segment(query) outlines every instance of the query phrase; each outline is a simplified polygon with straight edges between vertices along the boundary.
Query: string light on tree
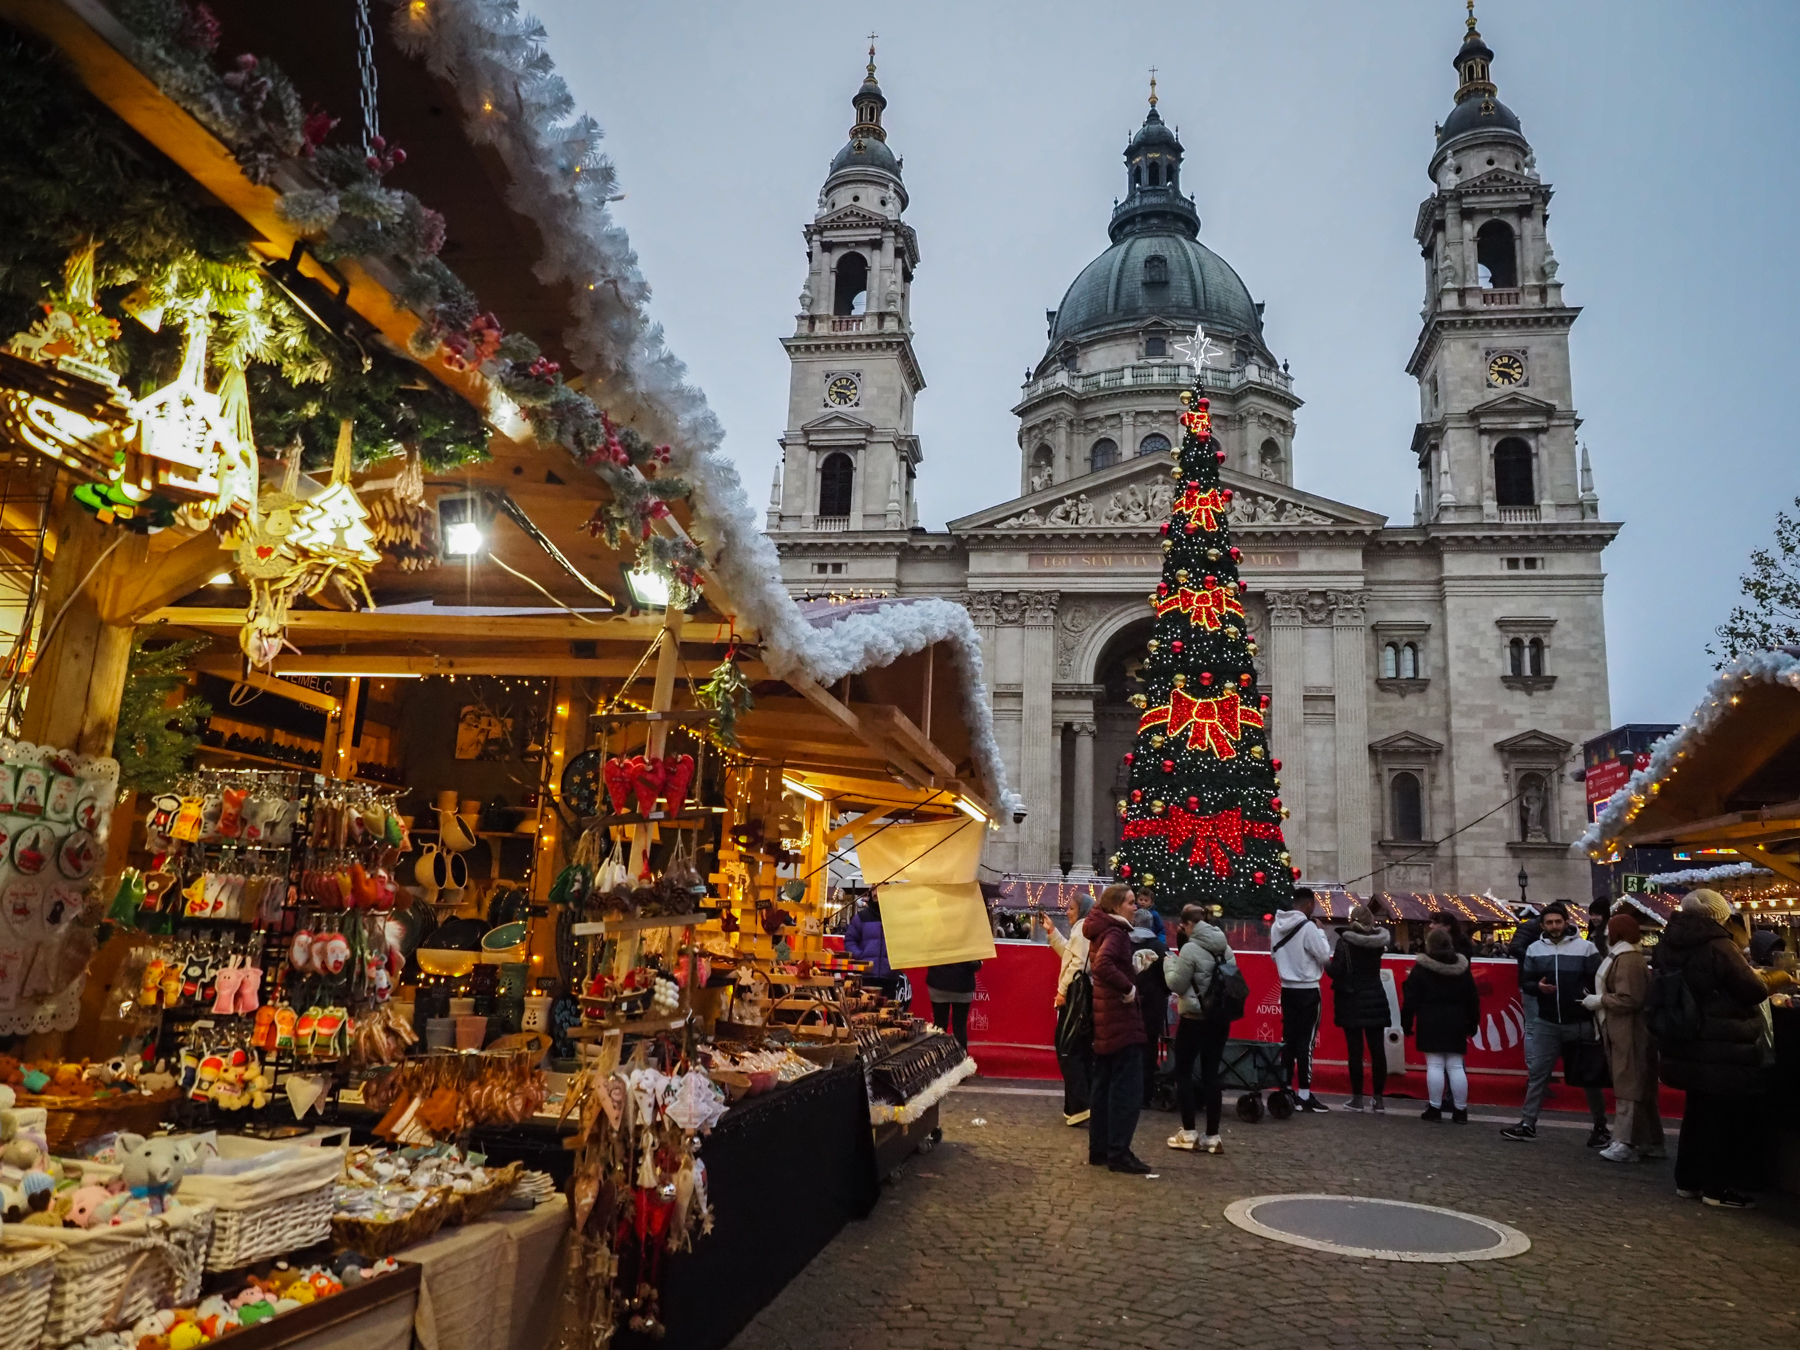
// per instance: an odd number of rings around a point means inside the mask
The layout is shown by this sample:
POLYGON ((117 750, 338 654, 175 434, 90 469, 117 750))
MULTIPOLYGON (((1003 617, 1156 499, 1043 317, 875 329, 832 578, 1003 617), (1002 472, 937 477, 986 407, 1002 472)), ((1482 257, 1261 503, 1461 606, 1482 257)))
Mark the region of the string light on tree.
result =
POLYGON ((1208 401, 1198 391, 1211 346, 1200 329, 1182 350, 1196 369, 1194 390, 1183 393, 1182 438, 1174 473, 1178 485, 1164 533, 1163 577, 1150 602, 1158 618, 1140 674, 1145 690, 1130 701, 1141 710, 1134 750, 1125 757, 1131 789, 1119 803, 1122 842, 1113 867, 1120 878, 1154 889, 1159 908, 1171 913, 1187 903, 1216 904, 1235 917, 1267 913, 1290 893, 1299 870, 1292 868, 1280 824, 1288 813, 1279 794, 1278 763, 1267 754, 1268 696, 1259 694, 1238 574, 1239 551, 1231 544, 1228 513, 1232 492, 1220 483, 1220 450, 1212 434, 1208 401))

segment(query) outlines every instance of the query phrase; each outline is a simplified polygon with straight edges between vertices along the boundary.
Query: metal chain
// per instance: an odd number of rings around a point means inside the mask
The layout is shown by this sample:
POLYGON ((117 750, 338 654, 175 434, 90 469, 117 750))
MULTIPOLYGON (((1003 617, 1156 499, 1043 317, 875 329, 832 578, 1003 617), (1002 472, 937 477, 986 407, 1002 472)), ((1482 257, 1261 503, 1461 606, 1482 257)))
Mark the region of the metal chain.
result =
POLYGON ((358 45, 358 59, 361 83, 360 101, 363 124, 363 148, 366 154, 374 154, 374 143, 380 136, 378 116, 378 81, 373 52, 373 37, 369 11, 369 0, 355 0, 355 15, 358 45))

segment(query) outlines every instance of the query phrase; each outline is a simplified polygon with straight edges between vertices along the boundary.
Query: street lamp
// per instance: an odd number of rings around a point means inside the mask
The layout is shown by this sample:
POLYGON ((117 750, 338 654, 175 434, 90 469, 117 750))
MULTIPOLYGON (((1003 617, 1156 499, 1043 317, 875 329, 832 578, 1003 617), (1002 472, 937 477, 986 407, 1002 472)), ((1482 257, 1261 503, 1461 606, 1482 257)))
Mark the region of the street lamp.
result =
POLYGON ((1522 864, 1516 878, 1517 884, 1519 888, 1521 904, 1527 903, 1527 890, 1529 878, 1526 870, 1522 864))

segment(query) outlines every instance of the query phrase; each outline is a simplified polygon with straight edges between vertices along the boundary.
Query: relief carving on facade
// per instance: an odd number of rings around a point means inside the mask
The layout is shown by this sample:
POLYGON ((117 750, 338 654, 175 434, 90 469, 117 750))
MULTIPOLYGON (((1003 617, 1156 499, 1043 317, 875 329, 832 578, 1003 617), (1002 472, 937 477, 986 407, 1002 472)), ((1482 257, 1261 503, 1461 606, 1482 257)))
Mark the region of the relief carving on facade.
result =
POLYGON ((1304 620, 1303 612, 1308 592, 1293 590, 1273 590, 1262 593, 1268 611, 1271 626, 1288 627, 1303 625, 1304 620))
MULTIPOLYGON (((1045 526, 1148 525, 1161 523, 1168 516, 1173 496, 1172 486, 1165 481, 1145 484, 1130 484, 1112 493, 1098 513, 1085 493, 1066 498, 1042 512, 1032 509, 998 522, 997 529, 1025 529, 1045 526)), ((1327 525, 1335 523, 1332 517, 1292 501, 1240 491, 1235 493, 1227 514, 1232 525, 1240 527, 1262 525, 1327 525)))
POLYGON ((1073 599, 1061 607, 1058 640, 1058 680, 1068 681, 1073 679, 1075 660, 1085 636, 1097 617, 1091 607, 1080 599, 1073 599))
POLYGON ((1000 593, 989 591, 964 592, 960 598, 961 602, 969 612, 972 620, 977 628, 994 626, 995 622, 996 607, 1000 599, 1000 593))
POLYGON ((1012 626, 1052 626, 1055 622, 1060 593, 1053 591, 1014 592, 981 591, 963 593, 960 599, 977 627, 1012 626))

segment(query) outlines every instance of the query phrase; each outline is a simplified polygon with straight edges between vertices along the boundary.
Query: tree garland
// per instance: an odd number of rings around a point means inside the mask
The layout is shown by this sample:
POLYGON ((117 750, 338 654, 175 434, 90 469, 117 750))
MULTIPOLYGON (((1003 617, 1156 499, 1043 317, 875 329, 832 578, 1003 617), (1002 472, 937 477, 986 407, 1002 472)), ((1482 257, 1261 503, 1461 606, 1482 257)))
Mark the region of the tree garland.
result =
POLYGON ((171 707, 168 699, 183 683, 195 657, 209 649, 212 643, 206 638, 146 645, 158 641, 158 628, 147 628, 134 635, 112 753, 120 765, 120 787, 153 794, 170 788, 200 741, 199 724, 213 712, 207 701, 187 695, 171 707))

